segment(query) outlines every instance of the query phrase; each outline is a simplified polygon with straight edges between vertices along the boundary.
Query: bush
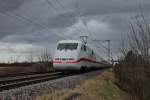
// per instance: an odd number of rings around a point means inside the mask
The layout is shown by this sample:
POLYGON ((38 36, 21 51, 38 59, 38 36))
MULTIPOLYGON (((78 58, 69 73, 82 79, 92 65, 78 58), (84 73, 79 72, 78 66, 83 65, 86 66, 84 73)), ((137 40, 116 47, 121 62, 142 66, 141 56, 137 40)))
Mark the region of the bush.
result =
POLYGON ((142 16, 138 18, 136 16, 134 24, 131 24, 131 34, 129 34, 129 38, 130 40, 128 44, 128 47, 122 47, 121 49, 123 56, 124 54, 124 59, 119 62, 119 64, 114 67, 114 71, 116 79, 117 79, 117 83, 120 87, 124 89, 132 95, 132 98, 130 99, 139 100, 150 100, 150 61, 149 57, 150 57, 149 53, 150 47, 150 27, 144 16, 142 14, 142 16), (126 51, 131 50, 128 52, 126 51))
POLYGON ((150 70, 149 66, 150 64, 144 60, 141 56, 133 54, 132 52, 129 52, 123 61, 121 61, 118 65, 114 67, 115 76, 117 79, 117 83, 120 87, 124 89, 131 94, 133 99, 138 100, 136 99, 142 100, 146 100, 150 99, 150 70))

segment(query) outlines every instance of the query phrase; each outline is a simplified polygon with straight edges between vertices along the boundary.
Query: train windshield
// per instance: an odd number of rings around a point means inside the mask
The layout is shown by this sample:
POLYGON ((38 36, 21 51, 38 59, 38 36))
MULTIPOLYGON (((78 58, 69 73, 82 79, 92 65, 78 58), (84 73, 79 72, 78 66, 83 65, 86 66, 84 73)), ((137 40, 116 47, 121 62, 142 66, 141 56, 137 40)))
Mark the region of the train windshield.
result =
POLYGON ((78 43, 59 43, 57 47, 57 50, 73 50, 77 49, 78 45, 78 43))

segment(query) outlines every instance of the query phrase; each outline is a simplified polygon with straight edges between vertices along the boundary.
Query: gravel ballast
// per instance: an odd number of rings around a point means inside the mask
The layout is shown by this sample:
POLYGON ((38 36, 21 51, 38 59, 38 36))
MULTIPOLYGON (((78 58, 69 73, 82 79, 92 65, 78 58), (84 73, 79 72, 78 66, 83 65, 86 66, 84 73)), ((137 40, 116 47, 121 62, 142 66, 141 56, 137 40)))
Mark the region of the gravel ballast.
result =
POLYGON ((102 73, 105 70, 97 70, 99 71, 95 71, 86 73, 83 74, 70 76, 58 79, 48 81, 40 83, 35 84, 22 87, 14 89, 7 90, 0 92, 0 100, 34 100, 36 97, 41 95, 45 93, 50 93, 56 90, 59 90, 65 88, 73 88, 78 84, 79 84, 83 81, 89 78, 102 73))

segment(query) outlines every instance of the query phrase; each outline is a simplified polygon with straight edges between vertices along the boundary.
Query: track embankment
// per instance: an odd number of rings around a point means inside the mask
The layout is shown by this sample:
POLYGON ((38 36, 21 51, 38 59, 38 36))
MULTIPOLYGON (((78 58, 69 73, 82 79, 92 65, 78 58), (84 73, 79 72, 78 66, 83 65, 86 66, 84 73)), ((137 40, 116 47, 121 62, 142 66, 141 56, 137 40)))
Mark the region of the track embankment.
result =
POLYGON ((14 77, 0 78, 0 91, 7 90, 20 87, 27 85, 33 84, 46 81, 49 80, 55 79, 63 77, 64 77, 66 76, 61 74, 63 73, 59 72, 52 72, 50 73, 51 72, 47 73, 35 74, 30 75, 16 76, 14 77))
POLYGON ((76 85, 75 88, 68 89, 56 90, 55 92, 51 93, 46 93, 42 95, 37 97, 36 100, 130 100, 129 98, 130 96, 126 92, 122 90, 113 82, 115 82, 115 78, 112 69, 110 69, 105 71, 101 74, 99 74, 94 77, 88 79, 84 81, 80 84, 76 85))
POLYGON ((102 73, 106 70, 108 69, 102 69, 100 70, 87 72, 79 74, 80 73, 76 74, 69 76, 71 75, 62 78, 50 80, 48 81, 39 83, 26 86, 20 87, 15 89, 5 90, 1 92, 0 93, 0 99, 5 100, 3 99, 8 99, 12 100, 10 99, 19 100, 34 100, 36 97, 41 95, 45 93, 51 93, 57 90, 63 89, 66 88, 73 88, 80 83, 85 80, 91 77, 98 75, 102 73))

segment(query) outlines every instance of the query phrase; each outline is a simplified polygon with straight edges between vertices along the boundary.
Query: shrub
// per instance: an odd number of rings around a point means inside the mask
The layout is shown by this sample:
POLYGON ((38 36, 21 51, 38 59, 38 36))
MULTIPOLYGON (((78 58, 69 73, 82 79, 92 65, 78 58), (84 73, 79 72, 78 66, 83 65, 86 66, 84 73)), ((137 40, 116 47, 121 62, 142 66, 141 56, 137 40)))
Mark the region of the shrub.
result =
POLYGON ((149 100, 150 98, 150 62, 149 57, 150 39, 150 28, 148 24, 143 15, 139 18, 135 17, 135 24, 131 24, 131 34, 129 35, 130 41, 128 47, 129 52, 127 52, 127 48, 121 48, 123 54, 125 54, 124 59, 119 62, 119 64, 114 67, 114 71, 116 79, 117 79, 117 83, 120 87, 124 89, 132 95, 131 99, 136 100, 149 100))

